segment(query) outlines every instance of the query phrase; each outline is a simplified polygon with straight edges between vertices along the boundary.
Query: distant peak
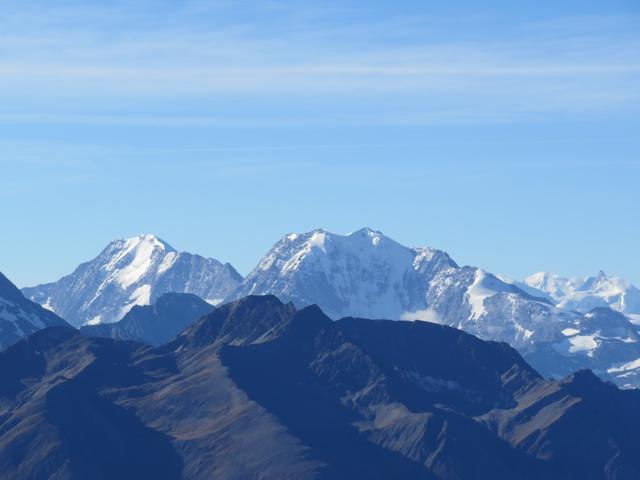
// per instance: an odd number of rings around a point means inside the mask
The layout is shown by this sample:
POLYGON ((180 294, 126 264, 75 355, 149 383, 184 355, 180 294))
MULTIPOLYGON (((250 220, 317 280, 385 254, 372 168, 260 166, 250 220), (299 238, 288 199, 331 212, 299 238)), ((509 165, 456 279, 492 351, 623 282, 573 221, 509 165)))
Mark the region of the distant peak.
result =
POLYGON ((226 305, 238 307, 239 306, 247 307, 252 307, 258 305, 264 305, 281 306, 285 304, 276 296, 271 294, 267 294, 265 295, 249 295, 225 304, 226 305))
POLYGON ((585 290, 606 288, 611 282, 616 280, 609 278, 604 271, 600 270, 596 275, 588 277, 584 279, 583 284, 579 286, 578 290, 585 290))
POLYGON ((377 236, 384 236, 382 232, 372 229, 368 227, 364 227, 351 233, 347 236, 359 236, 357 235, 374 237, 377 236))
MULTIPOLYGON (((311 251, 319 250, 326 253, 326 246, 330 244, 335 248, 339 249, 344 248, 358 248, 373 247, 376 251, 378 248, 389 249, 393 249, 400 248, 408 250, 413 250, 422 254, 428 251, 430 256, 436 253, 444 253, 431 248, 410 248, 385 235, 381 231, 373 229, 369 227, 364 227, 344 235, 342 234, 333 233, 324 228, 319 228, 302 233, 290 233, 284 236, 278 245, 297 245, 298 248, 302 248, 311 251)), ((266 262, 262 267, 269 267, 272 262, 266 262)))
POLYGON ((285 235, 282 239, 283 241, 294 242, 301 238, 303 242, 304 241, 308 240, 308 239, 318 235, 325 235, 329 233, 325 228, 318 228, 313 230, 303 233, 292 232, 285 235))
POLYGON ((139 235, 132 237, 122 239, 114 240, 111 244, 122 248, 128 250, 136 249, 142 246, 148 246, 169 252, 176 251, 173 247, 165 241, 153 234, 139 234, 139 235))
POLYGON ((541 271, 534 273, 525 279, 527 280, 525 281, 538 281, 550 278, 553 278, 557 276, 555 274, 548 272, 541 271))
POLYGON ((140 234, 135 237, 145 241, 159 241, 159 239, 156 235, 147 233, 148 234, 140 234))
POLYGON ((160 238, 153 234, 141 234, 136 237, 132 237, 134 238, 128 240, 136 240, 141 243, 149 243, 167 250, 175 250, 168 243, 160 238))
POLYGON ((539 271, 532 274, 529 278, 541 278, 546 277, 552 275, 552 274, 543 271, 539 271))

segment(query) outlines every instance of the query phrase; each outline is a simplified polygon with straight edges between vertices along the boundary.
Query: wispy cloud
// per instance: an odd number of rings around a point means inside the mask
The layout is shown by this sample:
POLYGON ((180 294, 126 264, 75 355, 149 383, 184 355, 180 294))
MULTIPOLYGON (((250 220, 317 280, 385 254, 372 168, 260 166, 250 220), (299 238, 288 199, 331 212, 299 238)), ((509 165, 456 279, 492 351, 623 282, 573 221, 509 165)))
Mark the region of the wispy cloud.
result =
POLYGON ((180 2, 180 8, 161 1, 99 6, 70 2, 41 5, 47 16, 34 3, 2 2, 0 21, 6 26, 0 36, 0 95, 6 98, 0 122, 66 122, 188 125, 314 121, 285 103, 279 118, 261 114, 230 115, 215 104, 216 99, 239 97, 295 99, 321 95, 337 99, 342 106, 356 98, 348 114, 327 106, 319 107, 327 122, 358 122, 366 116, 359 101, 378 107, 377 111, 365 110, 379 122, 416 123, 509 118, 530 118, 548 112, 572 114, 592 111, 626 113, 640 108, 640 35, 628 19, 583 17, 545 23, 525 24, 499 35, 456 35, 455 22, 446 20, 454 33, 445 37, 437 32, 444 19, 366 18, 338 15, 330 9, 317 10, 311 5, 293 7, 283 2, 266 2, 257 9, 243 2, 180 2), (130 103, 207 97, 213 101, 205 114, 182 114, 90 113, 106 109, 116 99, 130 103), (410 105, 409 109, 389 109, 389 104, 410 105), (83 101, 83 108, 69 109, 79 101, 83 101))

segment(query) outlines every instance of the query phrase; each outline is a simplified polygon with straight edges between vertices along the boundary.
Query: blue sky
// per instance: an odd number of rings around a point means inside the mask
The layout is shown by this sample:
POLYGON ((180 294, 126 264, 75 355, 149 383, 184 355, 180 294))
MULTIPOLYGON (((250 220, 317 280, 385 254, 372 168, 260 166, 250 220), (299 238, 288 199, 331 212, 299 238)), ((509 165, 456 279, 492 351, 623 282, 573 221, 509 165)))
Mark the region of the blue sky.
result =
POLYGON ((98 253, 110 239, 154 232, 177 248, 229 261, 245 274, 284 233, 323 227, 341 234, 369 225, 405 244, 445 249, 458 261, 517 278, 542 269, 569 275, 586 275, 601 269, 640 284, 640 8, 635 1, 492 2, 289 1, 0 1, 0 219, 0 269, 20 286, 54 280, 98 253))

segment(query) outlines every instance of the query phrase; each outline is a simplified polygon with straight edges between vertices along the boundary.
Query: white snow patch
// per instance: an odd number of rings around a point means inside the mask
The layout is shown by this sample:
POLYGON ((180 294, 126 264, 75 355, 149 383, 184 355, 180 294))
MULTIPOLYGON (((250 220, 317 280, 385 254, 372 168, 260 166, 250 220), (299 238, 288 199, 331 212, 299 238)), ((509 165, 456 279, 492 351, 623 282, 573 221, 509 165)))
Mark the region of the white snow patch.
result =
POLYGON ((313 248, 314 247, 319 249, 326 253, 325 246, 326 236, 326 232, 318 231, 313 233, 313 234, 308 241, 308 245, 313 248))
POLYGON ((168 256, 175 260, 175 251, 156 237, 152 235, 146 234, 120 241, 116 244, 117 252, 103 268, 110 273, 107 283, 114 281, 119 284, 121 288, 126 289, 141 279, 150 269, 153 265, 153 259, 156 252, 164 259, 168 256))
POLYGON ((146 284, 139 287, 134 290, 129 298, 131 301, 122 308, 119 312, 116 319, 113 321, 118 321, 124 317, 134 306, 139 305, 150 305, 151 284, 146 284))
POLYGON ((554 349, 563 355, 579 353, 580 354, 585 354, 590 357, 591 357, 599 346, 598 335, 594 334, 595 335, 577 335, 568 337, 553 345, 554 349))
POLYGON ((493 296, 496 292, 483 286, 483 282, 486 277, 486 273, 478 268, 475 273, 475 279, 472 285, 470 285, 467 291, 467 298, 471 307, 471 319, 479 319, 486 311, 484 305, 485 299, 493 296))
POLYGON ((402 320, 419 321, 423 321, 433 323, 442 324, 442 320, 438 314, 434 309, 430 308, 426 308, 426 309, 403 313, 400 318, 402 320))
POLYGON ((640 367, 640 358, 634 361, 620 365, 616 367, 611 368, 606 371, 609 373, 615 373, 626 372, 632 370, 639 369, 640 367))
MULTIPOLYGON (((285 275, 290 272, 296 271, 300 266, 304 260, 309 255, 316 249, 326 254, 325 243, 327 239, 327 232, 324 230, 315 230, 311 235, 304 244, 303 244, 284 262, 280 268, 280 274, 285 275)), ((275 252, 271 255, 268 255, 261 263, 258 268, 262 270, 270 269, 274 264, 278 267, 277 256, 279 252, 275 252)))
POLYGON ((640 314, 626 314, 626 315, 630 321, 632 323, 636 325, 640 325, 640 314))
POLYGON ((53 307, 50 302, 51 302, 51 298, 49 297, 44 304, 40 305, 44 308, 54 313, 55 313, 55 311, 53 307))
POLYGON ((220 305, 223 301, 225 299, 221 298, 213 298, 211 299, 205 299, 205 301, 211 305, 216 306, 220 305))
POLYGON ((149 305, 150 301, 151 284, 146 284, 139 287, 131 294, 130 299, 133 300, 134 304, 139 305, 149 305))
POLYGON ((117 282, 125 289, 140 280, 150 268, 152 263, 152 257, 154 250, 154 242, 132 242, 120 255, 115 258, 123 258, 132 251, 134 252, 134 257, 130 263, 115 273, 114 277, 117 282))
POLYGON ((516 330, 520 333, 522 334, 523 341, 527 341, 535 332, 531 330, 529 330, 523 327, 519 324, 515 323, 516 330))
POLYGON ((434 258, 435 254, 435 250, 430 248, 415 248, 414 252, 413 268, 416 269, 424 262, 429 262, 434 258))
POLYGON ((581 331, 574 328, 566 328, 561 331, 561 333, 565 336, 572 336, 577 334, 581 331))
POLYGON ((176 252, 170 252, 165 255, 162 261, 157 270, 158 275, 163 273, 172 267, 177 259, 179 254, 176 252))
POLYGON ((595 336, 583 335, 579 335, 568 338, 568 340, 571 345, 568 352, 572 353, 584 351, 591 351, 598 347, 598 343, 595 336))
POLYGON ((101 315, 97 315, 93 317, 86 322, 86 325, 96 325, 102 323, 101 319, 101 315))

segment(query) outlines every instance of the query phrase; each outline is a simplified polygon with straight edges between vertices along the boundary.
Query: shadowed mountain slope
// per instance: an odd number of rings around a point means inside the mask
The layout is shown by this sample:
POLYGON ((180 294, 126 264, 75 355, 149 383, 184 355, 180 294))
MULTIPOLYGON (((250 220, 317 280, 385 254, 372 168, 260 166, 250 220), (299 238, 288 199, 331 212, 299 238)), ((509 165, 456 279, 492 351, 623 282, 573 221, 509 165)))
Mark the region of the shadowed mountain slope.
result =
POLYGON ((128 314, 120 321, 108 324, 86 325, 80 328, 80 332, 86 335, 128 340, 135 340, 154 345, 160 345, 169 341, 184 329, 201 317, 215 309, 212 305, 193 294, 168 293, 158 298, 154 305, 144 306, 134 306, 128 314))
POLYGON ((20 339, 33 333, 40 329, 51 326, 69 326, 64 320, 52 312, 25 298, 18 288, 6 277, 0 272, 0 350, 19 341, 20 339))
POLYGON ((219 307, 193 324, 171 342, 155 349, 130 341, 85 337, 70 329, 47 328, 0 354, 0 468, 7 478, 140 478, 141 471, 156 478, 269 478, 532 479, 638 479, 640 448, 633 433, 640 428, 638 391, 621 391, 584 372, 560 381, 543 380, 512 348, 503 343, 487 342, 452 328, 423 322, 374 321, 351 318, 333 322, 315 305, 299 310, 270 296, 253 296, 219 307))

